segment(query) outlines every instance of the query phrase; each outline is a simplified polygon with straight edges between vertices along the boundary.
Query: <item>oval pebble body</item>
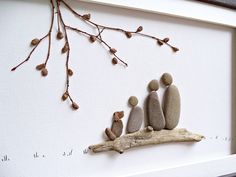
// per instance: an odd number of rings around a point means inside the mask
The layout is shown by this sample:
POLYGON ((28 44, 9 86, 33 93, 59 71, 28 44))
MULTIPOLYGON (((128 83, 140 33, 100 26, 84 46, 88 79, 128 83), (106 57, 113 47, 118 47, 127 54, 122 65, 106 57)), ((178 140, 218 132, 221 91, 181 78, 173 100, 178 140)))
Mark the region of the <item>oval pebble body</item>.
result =
POLYGON ((123 122, 120 120, 116 121, 115 120, 112 124, 111 131, 117 136, 115 137, 120 137, 122 133, 123 129, 123 122))
POLYGON ((164 116, 163 111, 160 104, 157 93, 154 91, 153 91, 149 94, 147 102, 147 113, 149 124, 149 125, 153 127, 154 130, 158 131, 164 128, 165 126, 165 120, 164 116))
POLYGON ((142 123, 144 119, 144 113, 142 108, 138 106, 137 106, 133 108, 132 109, 130 113, 127 125, 127 133, 132 133, 138 131, 141 127, 142 123))
POLYGON ((175 85, 170 85, 166 90, 164 96, 164 113, 166 121, 166 126, 165 128, 170 130, 175 128, 177 125, 179 121, 180 115, 181 104, 180 95, 178 89, 175 85))

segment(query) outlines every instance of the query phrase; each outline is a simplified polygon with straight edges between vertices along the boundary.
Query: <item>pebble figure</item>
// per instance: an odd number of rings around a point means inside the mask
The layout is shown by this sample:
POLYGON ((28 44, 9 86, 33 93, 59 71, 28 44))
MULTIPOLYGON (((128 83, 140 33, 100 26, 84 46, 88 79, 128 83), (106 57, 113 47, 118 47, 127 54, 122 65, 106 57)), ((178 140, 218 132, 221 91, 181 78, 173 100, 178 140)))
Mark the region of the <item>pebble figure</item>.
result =
POLYGON ((123 129, 123 123, 121 119, 124 117, 124 112, 122 111, 118 112, 115 112, 113 115, 113 120, 112 125, 110 130, 110 128, 106 128, 105 133, 109 139, 113 141, 114 140, 118 137, 120 137, 122 133, 123 129))
POLYGON ((151 92, 149 93, 147 101, 147 112, 148 124, 153 127, 154 130, 158 131, 164 129, 165 125, 165 120, 162 108, 156 91, 159 89, 159 84, 157 80, 152 80, 149 84, 149 88, 151 92))
POLYGON ((164 73, 161 78, 162 83, 168 88, 165 91, 163 99, 164 104, 163 105, 163 110, 165 118, 166 124, 165 128, 171 130, 175 128, 178 124, 180 116, 181 103, 180 95, 178 89, 175 85, 172 84, 173 80, 172 76, 168 73, 164 73))
POLYGON ((127 133, 133 133, 139 130, 140 130, 142 123, 144 119, 144 112, 142 108, 138 106, 137 107, 138 101, 137 97, 133 96, 131 96, 128 101, 129 103, 132 107, 128 120, 127 127, 127 133))

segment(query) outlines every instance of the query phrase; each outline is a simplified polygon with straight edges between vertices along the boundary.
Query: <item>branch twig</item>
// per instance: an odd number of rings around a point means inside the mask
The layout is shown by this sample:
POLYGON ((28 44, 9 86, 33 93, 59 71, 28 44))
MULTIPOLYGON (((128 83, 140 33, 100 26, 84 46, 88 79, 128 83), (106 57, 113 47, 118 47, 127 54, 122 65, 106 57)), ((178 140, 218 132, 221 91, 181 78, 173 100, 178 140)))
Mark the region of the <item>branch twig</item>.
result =
POLYGON ((71 95, 69 91, 70 83, 70 78, 73 74, 73 71, 69 68, 70 54, 70 45, 68 37, 68 29, 76 32, 82 34, 88 38, 91 43, 97 41, 105 47, 112 56, 112 62, 115 66, 119 62, 125 66, 129 65, 117 55, 117 50, 109 45, 109 42, 103 39, 103 32, 107 30, 111 30, 125 34, 127 38, 131 38, 133 34, 134 35, 138 35, 156 40, 157 43, 161 46, 164 44, 170 47, 176 53, 179 49, 168 43, 170 38, 161 39, 154 36, 147 34, 141 32, 144 27, 140 26, 134 31, 127 30, 120 28, 107 26, 99 24, 91 20, 91 14, 86 14, 82 15, 77 12, 64 0, 49 0, 51 5, 51 23, 47 34, 40 38, 36 38, 31 41, 31 46, 33 47, 28 56, 21 62, 11 69, 11 71, 14 71, 21 66, 31 59, 32 54, 33 54, 44 39, 48 38, 48 48, 46 58, 43 63, 36 66, 37 70, 41 71, 42 76, 48 76, 47 64, 50 58, 51 53, 52 39, 52 32, 55 16, 56 13, 57 17, 57 29, 58 31, 56 36, 58 40, 65 38, 65 42, 64 46, 61 50, 62 54, 66 54, 66 88, 64 93, 62 96, 62 100, 66 100, 69 99, 71 103, 72 108, 76 110, 80 107, 74 102, 71 95), (64 21, 60 6, 63 4, 69 11, 80 19, 80 20, 96 30, 96 34, 92 34, 77 27, 70 26, 64 21))
POLYGON ((46 35, 39 39, 36 39, 32 40, 31 45, 34 45, 33 49, 31 51, 27 57, 27 58, 17 65, 11 69, 11 71, 15 71, 15 70, 26 62, 31 58, 31 56, 36 49, 42 41, 46 38, 48 38, 48 47, 47 56, 43 66, 44 67, 40 69, 46 68, 46 66, 50 56, 51 46, 51 37, 52 29, 54 21, 54 8, 55 8, 53 0, 50 0, 51 6, 51 13, 52 11, 51 22, 50 27, 48 33, 46 35), (34 40, 38 40, 34 43, 33 42, 34 40))
POLYGON ((108 141, 98 144, 89 146, 89 148, 92 152, 96 153, 101 152, 111 151, 115 151, 119 153, 123 153, 126 150, 136 147, 149 145, 153 145, 166 143, 179 142, 197 142, 201 141, 204 137, 204 136, 193 133, 190 132, 185 129, 164 130, 164 129, 160 131, 156 131, 145 129, 144 130, 129 134, 124 135, 118 138, 113 141, 108 141))

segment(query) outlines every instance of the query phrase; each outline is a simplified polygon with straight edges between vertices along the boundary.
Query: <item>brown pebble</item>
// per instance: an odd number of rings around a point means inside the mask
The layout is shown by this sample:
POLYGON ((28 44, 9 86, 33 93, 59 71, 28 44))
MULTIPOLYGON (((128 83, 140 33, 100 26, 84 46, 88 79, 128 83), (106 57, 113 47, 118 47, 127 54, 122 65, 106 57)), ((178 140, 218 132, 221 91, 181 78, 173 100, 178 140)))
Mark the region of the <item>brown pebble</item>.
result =
POLYGON ((130 32, 125 32, 125 34, 127 38, 131 38, 132 37, 132 33, 130 32))
POLYGON ((45 77, 48 75, 48 70, 45 68, 44 67, 41 71, 41 75, 45 77))
POLYGON ((37 71, 38 70, 43 70, 41 69, 45 68, 45 64, 43 63, 44 64, 40 64, 36 66, 37 71))
POLYGON ((127 124, 127 133, 133 133, 137 131, 141 128, 142 123, 144 119, 144 112, 142 108, 138 106, 137 106, 133 108, 132 109, 129 116, 127 124))
POLYGON ((128 101, 130 105, 134 107, 138 104, 138 100, 137 97, 133 96, 131 96, 128 101))
POLYGON ((71 76, 73 75, 73 71, 70 69, 68 69, 68 75, 71 76))
POLYGON ((118 51, 114 48, 110 48, 110 52, 113 54, 114 54, 118 51))
POLYGON ((91 16, 91 14, 85 14, 81 16, 83 17, 82 18, 85 20, 90 20, 91 16))
POLYGON ((141 32, 143 29, 143 27, 141 26, 139 26, 136 31, 137 32, 141 32))
POLYGON ((65 101, 69 96, 68 92, 65 92, 62 96, 62 100, 65 101))
POLYGON ((79 106, 74 102, 73 101, 72 105, 71 105, 74 110, 80 109, 79 108, 79 106))
POLYGON ((112 60, 112 64, 116 65, 118 62, 117 58, 114 57, 112 60))
POLYGON ((65 44, 61 51, 62 54, 66 53, 69 49, 68 45, 66 44, 65 44))
POLYGON ((96 41, 96 37, 91 35, 89 38, 89 41, 92 43, 96 41))
POLYGON ((159 89, 159 85, 158 80, 154 80, 156 79, 152 80, 149 84, 149 86, 148 86, 151 91, 157 91, 159 89))
POLYGON ((116 135, 112 132, 110 128, 106 128, 105 131, 105 133, 110 140, 112 140, 112 141, 116 139, 116 135))
POLYGON ((124 117, 124 111, 121 111, 117 112, 117 114, 120 119, 124 117))
POLYGON ((118 121, 124 117, 124 111, 118 111, 120 112, 116 111, 118 112, 113 113, 113 117, 114 121, 118 121))
POLYGON ((164 73, 161 78, 162 83, 166 86, 168 86, 172 84, 173 80, 172 76, 170 76, 172 75, 168 73, 164 73))
POLYGON ((169 38, 164 38, 163 41, 164 42, 166 43, 169 42, 169 38))
POLYGON ((57 34, 57 36, 56 36, 58 40, 64 39, 63 38, 64 36, 62 32, 59 31, 57 34))
POLYGON ((31 45, 34 46, 38 44, 39 44, 40 40, 36 38, 31 41, 31 45))

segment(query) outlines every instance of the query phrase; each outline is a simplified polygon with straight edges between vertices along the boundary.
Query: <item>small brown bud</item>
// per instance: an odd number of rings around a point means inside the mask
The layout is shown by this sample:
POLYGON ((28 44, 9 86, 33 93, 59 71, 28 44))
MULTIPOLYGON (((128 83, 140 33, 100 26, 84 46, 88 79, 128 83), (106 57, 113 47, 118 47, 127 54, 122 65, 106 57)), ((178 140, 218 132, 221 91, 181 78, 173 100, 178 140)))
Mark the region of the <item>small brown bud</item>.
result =
POLYGON ((125 34, 127 38, 131 38, 132 37, 132 33, 130 32, 125 32, 125 34))
POLYGON ((169 42, 169 38, 164 38, 163 41, 165 43, 169 42))
POLYGON ((114 54, 118 51, 114 48, 110 48, 110 52, 113 54, 114 54))
POLYGON ((65 44, 61 51, 62 54, 66 53, 69 49, 68 45, 66 44, 65 44))
POLYGON ((62 100, 65 101, 69 96, 68 92, 65 92, 62 96, 62 100))
POLYGON ((43 70, 41 69, 45 68, 45 64, 43 63, 44 64, 40 64, 36 66, 37 71, 38 70, 43 70))
POLYGON ((179 49, 175 47, 172 47, 172 50, 175 52, 179 51, 179 49))
POLYGON ((96 37, 91 35, 89 39, 91 43, 95 42, 96 41, 96 37))
POLYGON ((41 75, 44 77, 46 77, 48 74, 48 70, 45 68, 44 67, 41 71, 41 75))
POLYGON ((68 75, 71 76, 73 75, 73 71, 70 69, 68 69, 68 75))
POLYGON ((36 38, 32 40, 31 43, 32 46, 38 45, 40 41, 40 40, 36 38))
POLYGON ((141 32, 143 29, 143 27, 141 26, 139 26, 136 31, 137 32, 141 32))
POLYGON ((80 109, 79 108, 79 106, 74 102, 73 101, 72 105, 71 105, 74 110, 80 109))
POLYGON ((90 20, 91 16, 90 14, 85 14, 81 16, 83 17, 82 18, 85 20, 90 20))
POLYGON ((60 30, 57 34, 57 39, 59 40, 63 39, 64 36, 62 32, 60 30))
POLYGON ((118 62, 117 58, 114 57, 112 60, 112 64, 116 65, 118 62))
POLYGON ((164 44, 163 41, 159 40, 157 40, 157 43, 161 46, 164 44))
POLYGON ((109 139, 110 140, 112 141, 116 139, 116 135, 114 134, 110 128, 106 128, 105 131, 105 133, 109 139))

